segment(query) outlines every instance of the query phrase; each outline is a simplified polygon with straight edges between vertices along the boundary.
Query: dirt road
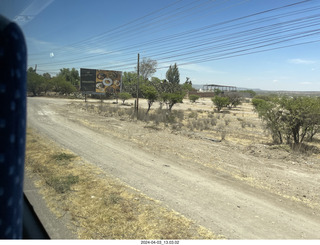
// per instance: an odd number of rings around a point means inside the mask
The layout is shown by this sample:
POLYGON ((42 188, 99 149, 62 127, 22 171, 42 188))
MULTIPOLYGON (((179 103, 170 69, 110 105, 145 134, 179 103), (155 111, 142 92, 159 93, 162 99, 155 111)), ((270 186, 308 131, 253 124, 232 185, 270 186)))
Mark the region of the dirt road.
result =
MULTIPOLYGON (((165 147, 166 142, 161 143, 163 148, 149 150, 148 146, 143 146, 134 140, 134 135, 140 133, 136 131, 129 131, 133 140, 127 140, 128 135, 122 137, 116 134, 108 133, 121 131, 125 134, 129 133, 125 123, 111 118, 95 117, 84 112, 70 111, 66 105, 71 101, 63 99, 37 98, 28 98, 28 126, 47 136, 64 147, 69 149, 86 160, 104 169, 106 173, 116 177, 154 199, 160 200, 164 204, 216 233, 232 239, 320 239, 320 216, 318 207, 313 208, 300 201, 290 198, 285 198, 271 190, 256 187, 248 182, 235 177, 221 166, 225 161, 227 165, 231 163, 247 168, 249 172, 253 170, 249 166, 257 160, 254 156, 248 155, 225 146, 207 142, 204 147, 211 147, 212 154, 211 158, 213 163, 220 163, 215 167, 209 167, 192 158, 182 154, 181 148, 191 147, 197 149, 196 141, 180 135, 172 135, 168 141, 180 140, 179 151, 173 152, 165 147), (98 126, 90 127, 90 121, 96 121, 98 126), (103 131, 102 126, 108 129, 103 131)), ((319 190, 319 175, 308 176, 307 172, 297 173, 294 168, 290 171, 276 167, 279 163, 275 160, 275 165, 267 170, 262 168, 260 173, 272 174, 275 168, 284 173, 287 179, 294 179, 297 190, 299 181, 303 182, 304 178, 313 189, 308 191, 309 196, 319 190)), ((139 136, 147 138, 149 133, 153 136, 153 141, 161 141, 161 132, 149 132, 146 130, 139 136)), ((208 158, 201 151, 204 159, 208 158)))

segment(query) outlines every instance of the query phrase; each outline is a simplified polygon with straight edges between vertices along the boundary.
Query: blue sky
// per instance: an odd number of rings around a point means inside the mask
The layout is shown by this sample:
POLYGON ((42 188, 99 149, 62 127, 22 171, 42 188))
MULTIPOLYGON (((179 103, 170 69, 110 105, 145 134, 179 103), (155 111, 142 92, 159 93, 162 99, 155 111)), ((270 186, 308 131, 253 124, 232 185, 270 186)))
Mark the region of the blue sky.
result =
POLYGON ((220 84, 241 87, 274 90, 320 91, 320 0, 302 1, 298 0, 140 0, 5 0, 0 0, 0 14, 17 22, 24 32, 28 48, 28 65, 33 67, 37 64, 37 73, 49 72, 54 75, 62 68, 88 68, 127 71, 134 71, 138 56, 158 60, 158 69, 155 75, 163 80, 169 65, 177 63, 180 73, 180 79, 183 83, 186 77, 190 78, 194 84, 220 84))

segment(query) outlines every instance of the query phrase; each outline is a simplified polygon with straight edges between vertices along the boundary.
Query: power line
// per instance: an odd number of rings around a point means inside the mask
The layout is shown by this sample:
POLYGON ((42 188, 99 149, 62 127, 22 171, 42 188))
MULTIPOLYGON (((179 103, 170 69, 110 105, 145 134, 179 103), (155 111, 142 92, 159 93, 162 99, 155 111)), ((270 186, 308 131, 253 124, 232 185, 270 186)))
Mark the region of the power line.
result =
MULTIPOLYGON (((64 53, 70 54, 70 50, 75 50, 72 52, 77 52, 81 48, 82 51, 87 49, 87 50, 91 48, 90 44, 96 47, 105 47, 106 44, 110 45, 116 43, 118 44, 123 38, 124 40, 126 36, 130 36, 130 40, 133 40, 135 38, 140 38, 140 34, 148 30, 140 25, 138 25, 133 28, 127 27, 129 30, 120 28, 117 33, 112 32, 112 30, 116 30, 117 28, 112 29, 111 32, 105 32, 105 33, 93 38, 73 44, 65 46, 60 48, 61 49, 54 52, 58 53, 64 53), (112 33, 113 38, 111 39, 109 38, 112 33), (142 30, 139 32, 135 31, 137 30, 142 30), (115 34, 117 34, 115 38, 115 34), (62 50, 65 49, 65 51, 62 50), (100 41, 100 46, 99 44, 100 41)), ((181 7, 175 9, 170 12, 168 12, 161 16, 163 20, 167 20, 174 17, 178 17, 183 13, 192 11, 196 6, 203 5, 201 3, 197 5, 182 11, 178 12, 176 11, 185 8, 194 3, 198 3, 200 1, 194 1, 190 3, 181 7)), ((148 22, 147 26, 156 30, 159 31, 153 23, 148 22)), ((158 26, 164 25, 164 22, 157 21, 160 25, 158 26)), ((36 54, 30 54, 31 56, 36 55, 42 54, 38 53, 36 54)), ((207 1, 207 2, 212 4, 212 1, 207 1)), ((224 3, 229 0, 223 0, 224 3)), ((243 1, 241 2, 245 2, 249 0, 243 1)), ((170 22, 171 25, 174 22, 170 22)), ((143 25, 146 25, 144 22, 143 25)), ((155 19, 159 17, 155 17, 155 19)))
MULTIPOLYGON (((308 38, 313 38, 319 35, 319 23, 319 14, 303 16, 300 15, 319 10, 320 6, 315 6, 311 8, 292 10, 288 12, 266 16, 264 15, 293 8, 311 0, 306 0, 290 4, 225 21, 204 26, 179 33, 165 36, 126 47, 119 48, 111 51, 98 54, 79 56, 72 58, 72 54, 65 59, 39 64, 48 67, 52 67, 57 64, 61 65, 66 64, 75 64, 105 57, 117 57, 114 61, 108 68, 127 69, 132 69, 136 63, 134 58, 126 58, 135 53, 143 47, 143 54, 157 60, 159 64, 164 64, 170 62, 180 62, 179 65, 203 62, 234 57, 273 50, 298 45, 308 44, 318 42, 313 40, 309 41, 303 41, 308 38), (265 48, 297 40, 301 42, 295 45, 290 44, 269 48, 265 48), (277 18, 291 18, 291 19, 273 24, 272 22, 277 18), (123 59, 116 56, 117 52, 124 52, 123 59), (242 31, 233 31, 238 29, 242 27, 242 31), (191 37, 199 37, 190 41, 191 37), (251 19, 256 17, 259 16, 259 19, 251 19), (223 34, 217 35, 220 31, 223 34), (255 28, 248 29, 251 26, 255 28)), ((76 52, 76 46, 72 47, 68 47, 72 52, 76 52)), ((104 66, 100 63, 97 63, 100 67, 104 66)), ((187 13, 188 9, 183 9, 187 13)))
MULTIPOLYGON (((188 47, 187 43, 177 49, 171 49, 161 52, 157 51, 152 53, 148 53, 151 57, 155 56, 159 59, 162 55, 170 53, 174 53, 173 57, 178 57, 182 55, 176 52, 180 51, 188 50, 200 47, 205 46, 205 49, 193 51, 195 50, 185 52, 185 55, 192 53, 209 50, 213 48, 219 48, 216 43, 231 40, 233 44, 239 43, 240 42, 244 43, 245 41, 258 39, 272 36, 282 33, 313 26, 318 25, 319 15, 311 15, 313 16, 303 17, 288 21, 281 22, 274 24, 264 26, 251 29, 247 29, 242 31, 224 35, 208 39, 204 39, 203 42, 190 42, 188 47), (242 39, 238 40, 236 39, 242 36, 242 39), (214 46, 207 46, 214 43, 214 46), (249 36, 251 35, 259 35, 257 36, 249 36), (280 30, 275 29, 280 27, 280 30)), ((230 42, 226 43, 222 43, 222 47, 230 44, 230 42)), ((80 58, 72 61, 81 61, 82 58, 80 58)), ((70 59, 66 61, 66 62, 70 62, 70 59)))

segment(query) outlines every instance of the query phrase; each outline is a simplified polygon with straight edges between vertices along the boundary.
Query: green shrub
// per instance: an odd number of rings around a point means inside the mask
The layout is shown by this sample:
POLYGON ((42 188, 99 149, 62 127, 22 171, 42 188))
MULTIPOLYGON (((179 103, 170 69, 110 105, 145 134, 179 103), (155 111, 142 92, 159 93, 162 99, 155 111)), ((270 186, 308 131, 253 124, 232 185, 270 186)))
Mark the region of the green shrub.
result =
POLYGON ((192 95, 189 96, 189 100, 193 103, 195 103, 200 97, 200 96, 192 94, 192 95))
POLYGON ((212 100, 218 111, 220 112, 222 108, 227 106, 230 103, 229 98, 225 97, 216 96, 212 98, 212 100))
POLYGON ((79 176, 75 176, 70 174, 68 176, 60 177, 51 176, 46 180, 47 184, 51 186, 57 193, 61 193, 62 194, 67 192, 71 190, 71 186, 79 182, 79 176))
POLYGON ((119 99, 122 100, 123 104, 122 102, 123 105, 125 101, 131 98, 131 94, 130 94, 126 92, 122 92, 118 94, 119 99))
POLYGON ((286 142, 288 144, 294 143, 295 144, 300 144, 307 138, 314 135, 319 131, 320 111, 320 101, 318 98, 304 97, 292 97, 282 96, 280 97, 270 96, 263 98, 254 98, 252 101, 253 106, 261 119, 266 123, 266 127, 270 130, 274 143, 282 143, 286 142))

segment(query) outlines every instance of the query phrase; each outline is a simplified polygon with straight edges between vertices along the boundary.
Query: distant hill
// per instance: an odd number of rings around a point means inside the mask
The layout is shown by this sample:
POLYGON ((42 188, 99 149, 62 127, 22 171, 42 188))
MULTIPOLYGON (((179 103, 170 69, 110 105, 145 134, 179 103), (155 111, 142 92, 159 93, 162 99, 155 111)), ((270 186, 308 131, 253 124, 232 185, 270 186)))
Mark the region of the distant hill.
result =
MULTIPOLYGON (((298 96, 320 96, 320 91, 292 91, 278 90, 280 91, 274 90, 264 90, 257 88, 249 88, 237 87, 238 92, 239 91, 248 90, 252 90, 259 94, 277 94, 281 95, 298 96)), ((192 84, 193 88, 198 89, 196 90, 202 89, 205 84, 192 84)))
MULTIPOLYGON (((238 87, 237 86, 237 90, 252 90, 258 92, 263 90, 257 88, 257 89, 246 88, 238 87)), ((205 84, 193 84, 192 87, 198 90, 203 88, 204 85, 207 85, 205 84)))

